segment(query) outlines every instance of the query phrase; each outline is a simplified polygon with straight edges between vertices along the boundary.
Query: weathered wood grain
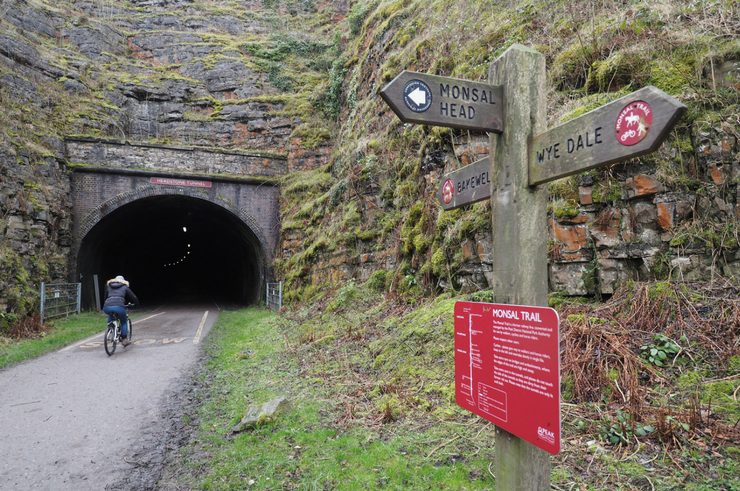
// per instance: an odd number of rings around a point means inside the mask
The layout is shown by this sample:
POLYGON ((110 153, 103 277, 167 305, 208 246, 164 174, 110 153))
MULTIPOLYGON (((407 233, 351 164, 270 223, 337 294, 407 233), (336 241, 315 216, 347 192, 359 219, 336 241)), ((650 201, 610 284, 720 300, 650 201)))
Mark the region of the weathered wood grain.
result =
MULTIPOLYGON (((494 302, 536 306, 547 306, 548 292, 547 265, 547 190, 545 186, 533 187, 528 186, 528 144, 534 136, 546 130, 546 82, 545 59, 543 55, 529 48, 518 44, 511 47, 490 66, 489 83, 503 85, 504 97, 505 131, 500 135, 491 135, 492 182, 491 198, 492 202, 494 302)), ((496 491, 538 491, 550 489, 550 460, 547 452, 497 427, 495 444, 496 462, 496 491)))
POLYGON ((490 185, 491 176, 490 171, 490 158, 486 157, 462 168, 446 174, 441 178, 437 193, 438 200, 442 208, 447 211, 469 204, 489 199, 491 190, 490 185), (444 191, 445 184, 449 181, 453 184, 453 189, 452 199, 449 203, 445 202, 444 191))
POLYGON ((403 122, 449 127, 459 129, 500 133, 503 129, 502 96, 501 87, 482 83, 409 71, 403 71, 381 90, 380 94, 383 99, 403 122), (404 100, 404 87, 412 80, 420 80, 430 88, 432 101, 428 109, 423 112, 416 112, 408 107, 404 100))
POLYGON ((529 161, 529 185, 534 186, 591 169, 634 158, 657 150, 686 110, 686 106, 653 86, 648 86, 538 135, 533 140, 530 146, 529 161), (626 106, 639 101, 646 102, 652 110, 652 124, 643 140, 631 146, 620 143, 615 132, 615 124, 620 113, 626 106))

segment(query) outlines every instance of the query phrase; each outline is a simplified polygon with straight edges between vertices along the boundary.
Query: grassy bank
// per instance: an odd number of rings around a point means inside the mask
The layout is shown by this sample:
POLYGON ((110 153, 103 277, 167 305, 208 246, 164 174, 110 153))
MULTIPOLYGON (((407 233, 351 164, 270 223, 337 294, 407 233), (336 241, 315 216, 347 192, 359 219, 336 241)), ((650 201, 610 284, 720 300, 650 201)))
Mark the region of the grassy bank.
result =
MULTIPOLYGON (((453 330, 452 306, 465 297, 443 297, 415 306, 390 300, 360 286, 349 284, 335 291, 325 291, 320 301, 277 314, 253 309, 223 314, 208 340, 208 367, 202 374, 202 399, 185 424, 194 427, 190 444, 178 451, 167 477, 159 485, 164 489, 244 490, 324 489, 329 490, 380 489, 495 489, 494 426, 458 407, 454 401, 453 330), (292 401, 292 411, 252 430, 232 433, 249 404, 261 405, 281 395, 292 401)), ((694 285, 659 283, 631 286, 603 305, 560 307, 563 344, 569 351, 562 356, 562 452, 553 458, 553 490, 740 490, 740 406, 737 401, 740 373, 733 289, 702 289, 694 285), (669 359, 657 365, 661 350, 669 359)))
POLYGON ((29 359, 37 357, 68 345, 92 335, 105 329, 105 316, 99 313, 88 312, 80 314, 47 322, 45 327, 49 329, 30 338, 24 339, 15 339, 0 337, 0 369, 4 368, 29 359))
POLYGON ((453 420, 433 419, 393 421, 394 416, 383 408, 368 411, 364 400, 353 400, 347 390, 357 386, 351 352, 330 371, 318 373, 310 368, 314 360, 324 358, 322 350, 296 348, 285 328, 285 317, 259 310, 224 313, 210 336, 208 375, 203 376, 210 395, 199 410, 200 423, 193 443, 179 455, 176 472, 159 485, 167 489, 182 489, 182 485, 198 489, 377 489, 492 489, 493 481, 488 469, 492 452, 493 428, 484 421, 470 417, 453 420), (231 429, 239 420, 247 404, 262 404, 277 396, 287 396, 293 403, 293 411, 275 421, 239 434, 232 434, 231 429))

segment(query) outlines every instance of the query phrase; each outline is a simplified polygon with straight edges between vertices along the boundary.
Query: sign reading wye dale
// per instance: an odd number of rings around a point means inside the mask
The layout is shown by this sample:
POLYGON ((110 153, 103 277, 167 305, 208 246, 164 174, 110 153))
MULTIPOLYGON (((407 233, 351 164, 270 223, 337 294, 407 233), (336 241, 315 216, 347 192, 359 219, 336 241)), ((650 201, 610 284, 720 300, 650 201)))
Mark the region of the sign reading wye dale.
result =
POLYGON ((450 210, 490 198, 491 194, 490 165, 490 158, 486 157, 455 171, 444 175, 437 192, 438 201, 444 210, 450 210))
POLYGON ((460 129, 501 133, 503 130, 502 87, 481 83, 408 71, 404 71, 381 90, 380 95, 403 122, 434 125, 460 129))
POLYGON ((550 130, 535 137, 529 147, 529 185, 533 186, 588 170, 637 157, 657 150, 687 108, 680 102, 654 87, 648 86, 550 130))

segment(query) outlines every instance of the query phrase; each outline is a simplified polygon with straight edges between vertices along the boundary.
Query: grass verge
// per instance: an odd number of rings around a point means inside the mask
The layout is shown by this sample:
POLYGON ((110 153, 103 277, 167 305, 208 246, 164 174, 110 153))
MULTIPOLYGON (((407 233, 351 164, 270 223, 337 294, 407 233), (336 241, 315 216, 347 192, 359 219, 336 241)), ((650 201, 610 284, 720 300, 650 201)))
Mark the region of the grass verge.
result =
MULTIPOLYGON (((49 328, 32 337, 21 339, 15 339, 0 336, 0 370, 29 359, 35 358, 44 354, 54 351, 105 330, 107 315, 99 312, 84 312, 80 314, 52 320, 45 323, 44 328, 49 328)), ((131 313, 131 318, 135 320, 141 314, 131 313)))
POLYGON ((0 337, 0 370, 28 359, 34 358, 63 347, 92 335, 105 329, 105 316, 99 313, 87 312, 82 314, 54 320, 47 323, 51 328, 48 332, 44 332, 33 338, 19 340, 0 337))
POLYGON ((210 335, 207 351, 211 358, 202 382, 208 387, 208 395, 199 412, 200 424, 192 444, 181 451, 173 472, 159 484, 164 489, 182 489, 182 485, 195 489, 221 490, 244 489, 401 489, 492 489, 493 481, 488 469, 491 462, 493 427, 474 416, 455 421, 406 419, 388 424, 382 420, 386 408, 366 414, 360 400, 356 407, 345 390, 356 384, 351 380, 340 381, 339 371, 352 370, 351 366, 337 367, 338 380, 330 380, 311 371, 308 359, 323 356, 312 350, 292 350, 289 335, 283 331, 284 317, 262 310, 248 310, 224 313, 210 335), (231 429, 239 420, 248 404, 262 404, 277 396, 287 396, 293 403, 292 411, 279 419, 242 433, 232 434, 231 429))
MULTIPOLYGON (((325 290, 317 301, 276 314, 256 309, 224 313, 206 343, 209 361, 201 376, 202 390, 194 418, 184 423, 195 428, 189 444, 177 451, 160 489, 245 490, 321 490, 405 489, 494 490, 494 426, 455 405, 451 312, 455 302, 469 298, 444 296, 415 306, 390 300, 352 282, 335 291, 325 290), (249 404, 261 405, 282 395, 293 403, 293 410, 250 431, 232 432, 249 404)), ((740 379, 736 342, 739 324, 729 309, 738 295, 734 288, 659 283, 633 285, 613 297, 609 304, 564 309, 560 318, 563 343, 572 353, 563 353, 562 451, 551 459, 553 490, 740 490, 740 406, 737 401, 740 379), (673 350, 663 337, 675 340, 678 347, 661 367, 648 359, 653 350, 673 350), (708 298, 716 299, 712 309, 706 308, 708 298), (727 306, 717 300, 724 293, 727 306), (692 318, 683 323, 678 314, 692 318)))

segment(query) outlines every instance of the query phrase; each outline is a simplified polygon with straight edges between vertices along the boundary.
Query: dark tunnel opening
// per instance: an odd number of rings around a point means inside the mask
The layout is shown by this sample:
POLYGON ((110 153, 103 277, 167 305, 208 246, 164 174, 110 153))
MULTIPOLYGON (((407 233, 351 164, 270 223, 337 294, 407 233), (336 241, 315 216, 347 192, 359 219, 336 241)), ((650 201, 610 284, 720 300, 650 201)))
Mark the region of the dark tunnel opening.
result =
POLYGON ((144 198, 125 205, 108 214, 95 225, 81 242, 77 265, 83 286, 83 304, 85 308, 95 308, 94 274, 98 276, 102 304, 106 281, 118 275, 123 275, 143 304, 149 306, 172 302, 199 302, 204 301, 229 304, 251 304, 260 302, 264 273, 262 263, 263 251, 257 236, 241 219, 229 211, 208 201, 190 197, 169 195, 144 198))

